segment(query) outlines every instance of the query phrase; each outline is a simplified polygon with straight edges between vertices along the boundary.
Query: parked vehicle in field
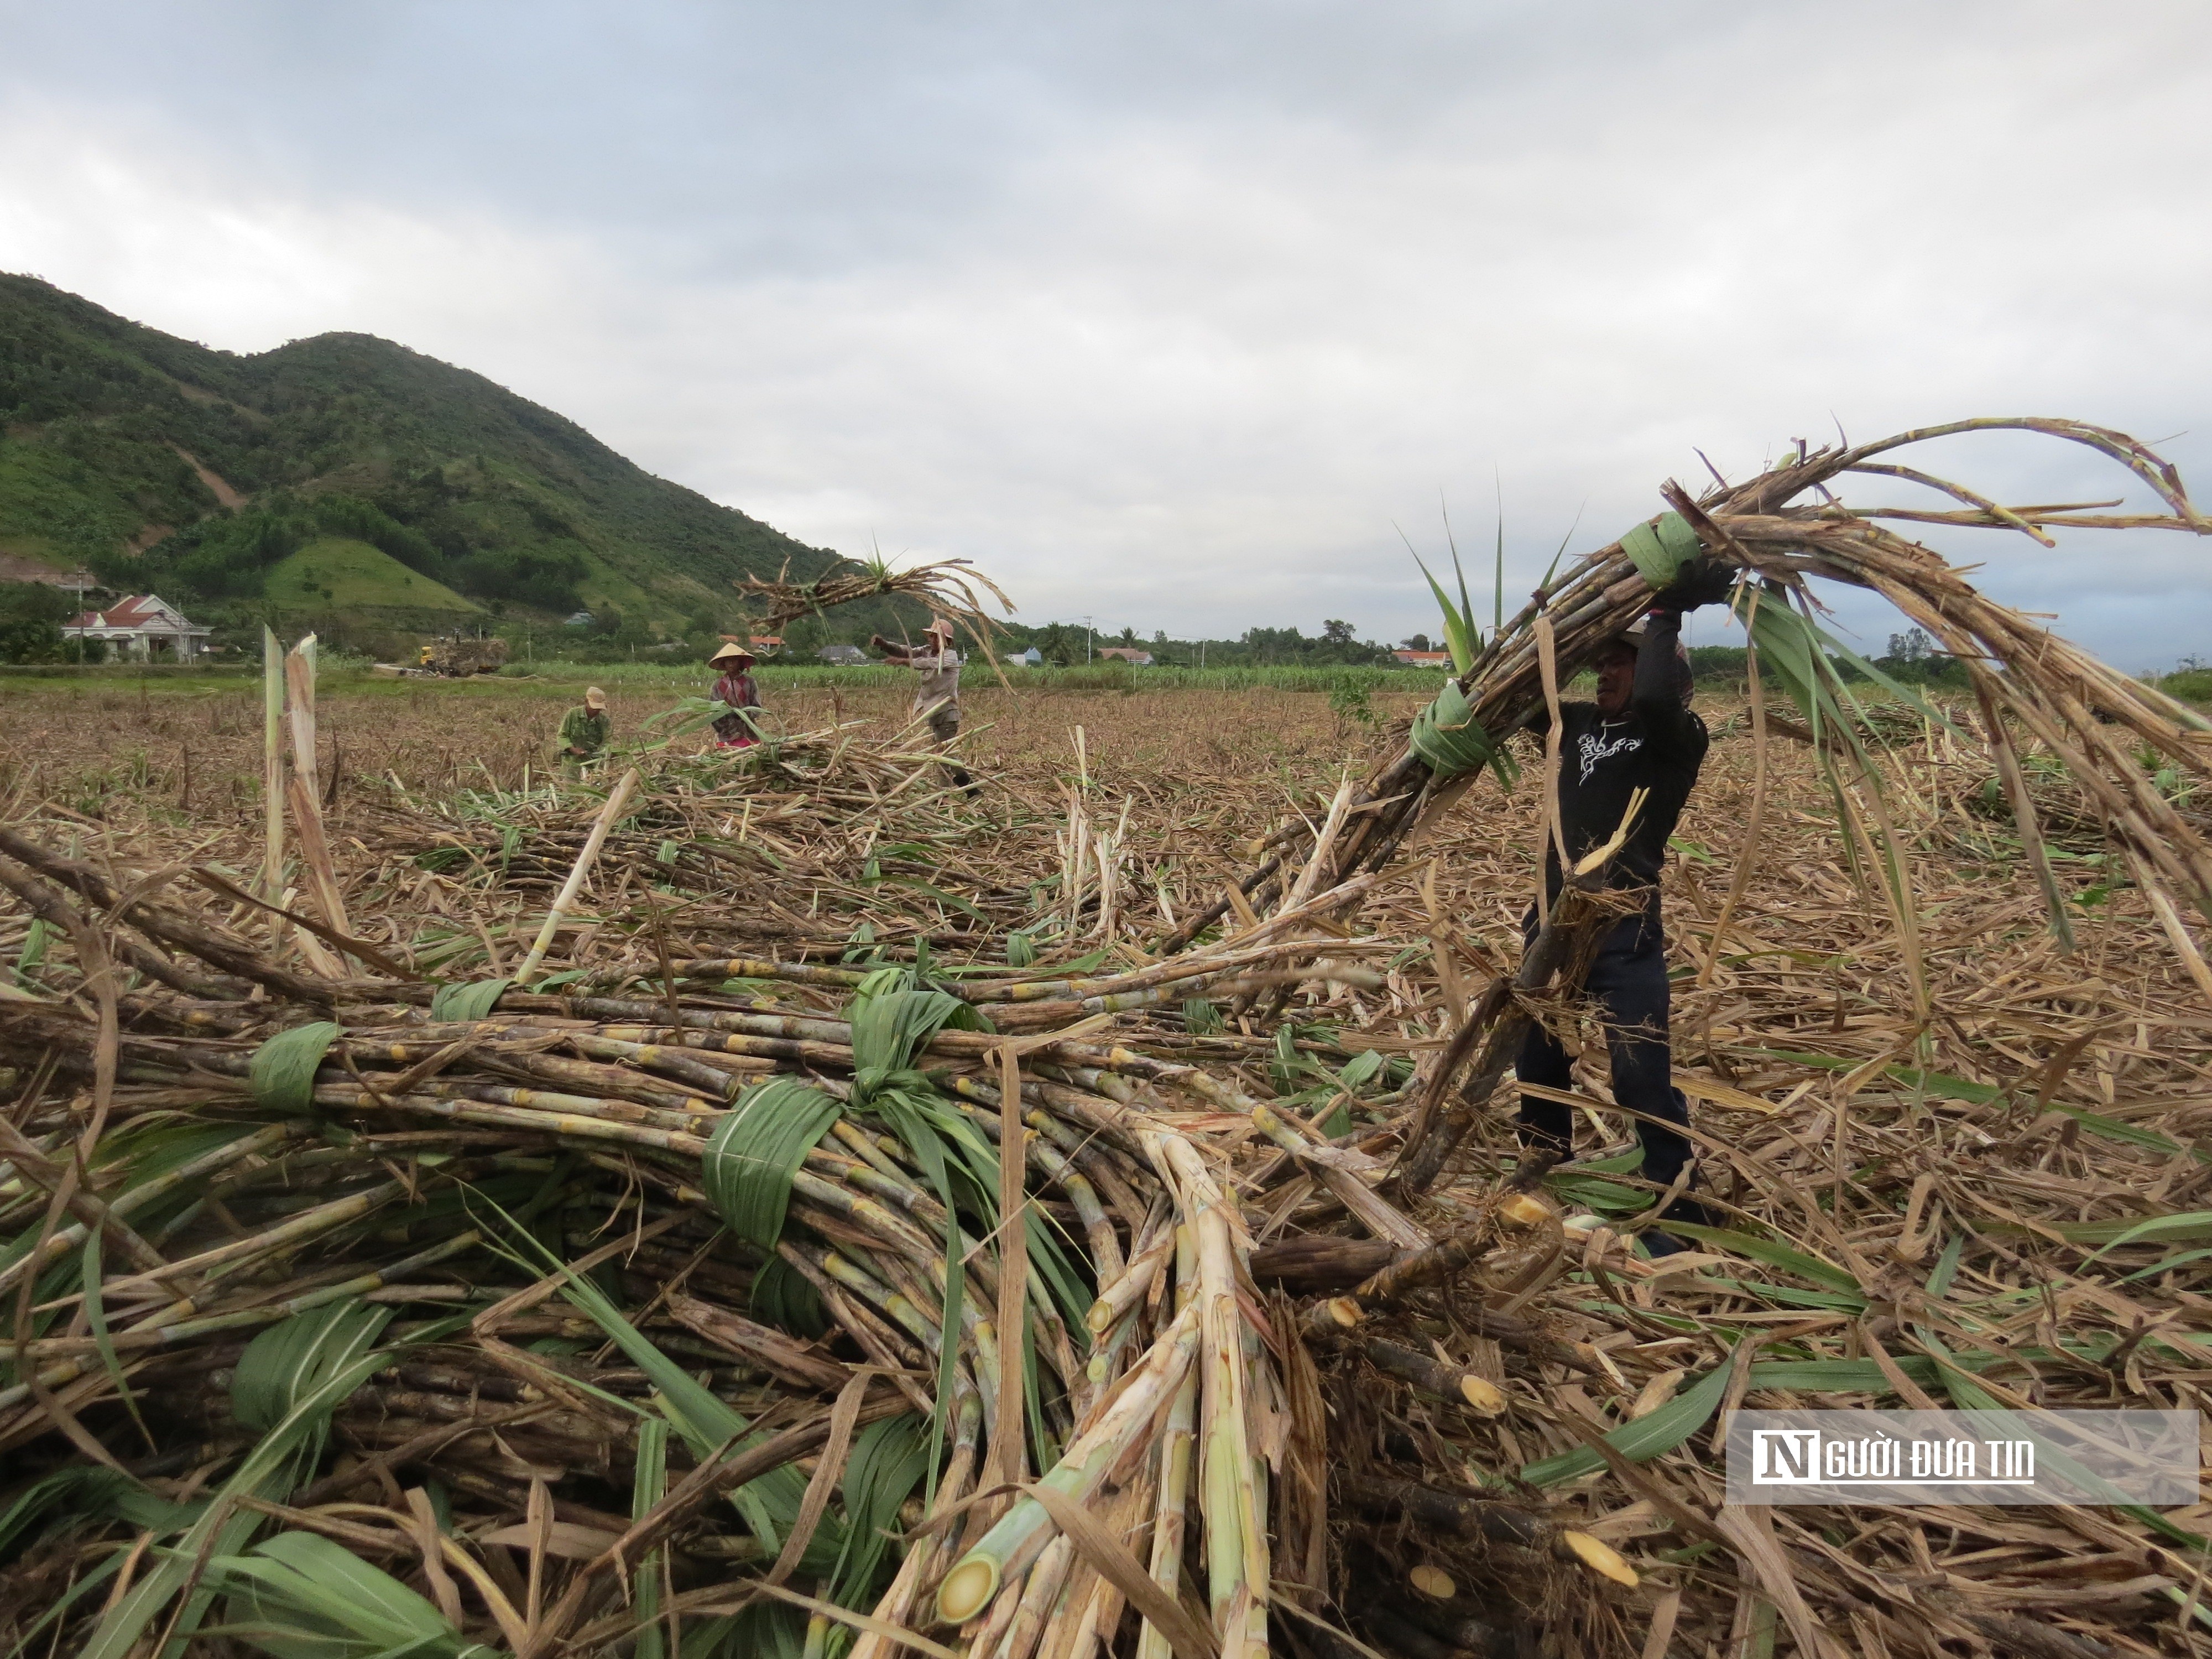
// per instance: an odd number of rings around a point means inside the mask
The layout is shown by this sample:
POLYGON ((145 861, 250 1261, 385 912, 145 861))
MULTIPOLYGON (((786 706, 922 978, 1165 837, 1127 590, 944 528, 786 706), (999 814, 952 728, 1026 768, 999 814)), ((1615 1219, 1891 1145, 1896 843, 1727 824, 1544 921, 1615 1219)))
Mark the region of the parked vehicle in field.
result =
POLYGON ((463 677, 497 672, 507 664, 508 649, 507 641, 498 638, 472 638, 458 636, 430 642, 421 648, 417 667, 441 677, 463 677))

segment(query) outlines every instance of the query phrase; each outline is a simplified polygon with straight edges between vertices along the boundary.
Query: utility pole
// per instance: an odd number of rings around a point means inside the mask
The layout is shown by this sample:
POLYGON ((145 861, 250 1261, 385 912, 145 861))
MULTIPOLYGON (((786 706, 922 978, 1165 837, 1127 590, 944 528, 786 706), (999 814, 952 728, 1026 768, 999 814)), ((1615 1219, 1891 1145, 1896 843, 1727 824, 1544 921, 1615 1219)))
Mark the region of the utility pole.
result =
POLYGON ((1086 614, 1086 665, 1090 665, 1092 659, 1092 643, 1094 633, 1092 616, 1086 614))

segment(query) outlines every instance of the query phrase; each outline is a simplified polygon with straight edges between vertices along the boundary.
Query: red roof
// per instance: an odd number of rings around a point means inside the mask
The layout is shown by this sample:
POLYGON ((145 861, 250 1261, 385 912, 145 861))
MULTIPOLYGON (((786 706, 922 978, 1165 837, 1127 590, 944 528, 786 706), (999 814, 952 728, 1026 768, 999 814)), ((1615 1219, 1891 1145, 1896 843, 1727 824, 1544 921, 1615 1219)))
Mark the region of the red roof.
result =
POLYGON ((1395 659, 1402 663, 1417 665, 1437 665, 1450 663, 1449 653, 1443 651, 1430 651, 1397 650, 1393 654, 1395 659))
POLYGON ((164 620, 163 611, 170 610, 155 595, 130 596, 100 611, 82 612, 66 625, 70 627, 132 629, 157 624, 164 620))

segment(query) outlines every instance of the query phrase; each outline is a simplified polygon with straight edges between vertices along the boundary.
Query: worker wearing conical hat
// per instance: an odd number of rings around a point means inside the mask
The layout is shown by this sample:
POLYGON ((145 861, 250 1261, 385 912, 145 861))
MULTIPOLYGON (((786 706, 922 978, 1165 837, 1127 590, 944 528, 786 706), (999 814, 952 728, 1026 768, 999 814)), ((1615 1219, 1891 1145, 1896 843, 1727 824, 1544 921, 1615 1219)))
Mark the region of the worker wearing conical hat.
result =
POLYGON ((606 691, 594 685, 586 689, 583 705, 570 708, 564 715, 556 740, 563 775, 576 779, 605 751, 611 727, 606 691))
MULTIPOLYGON (((1607 885, 1643 895, 1644 903, 1603 934, 1583 988, 1600 1014, 1607 1042, 1613 1098, 1637 1118, 1644 1179, 1664 1193, 1688 1171, 1686 1193, 1696 1182, 1687 1101, 1672 1084, 1668 1020, 1670 998, 1658 883, 1668 842, 1709 746, 1706 728, 1689 707, 1694 684, 1680 635, 1683 611, 1727 598, 1734 574, 1700 558, 1685 566, 1645 616, 1600 652, 1595 702, 1568 702, 1560 707, 1559 822, 1567 858, 1574 861, 1612 839, 1638 790, 1648 791, 1629 834, 1607 870, 1607 885)), ((1571 1157, 1574 1114, 1560 1099, 1523 1095, 1518 1121, 1524 1146, 1571 1157)), ((1563 1091, 1571 1088, 1571 1062, 1559 1038, 1540 1021, 1530 1027, 1516 1064, 1519 1080, 1563 1091)), ((1659 1218, 1697 1224, 1713 1218, 1695 1200, 1677 1196, 1659 1218)), ((1558 846, 1551 842, 1546 853, 1546 902, 1556 902, 1563 884, 1558 846)), ((1667 1255, 1684 1248, 1675 1236, 1649 1228, 1640 1237, 1650 1255, 1667 1255)), ((1539 919, 1533 905, 1524 921, 1524 935, 1533 941, 1539 919)))
MULTIPOLYGON (((952 647, 955 626, 948 618, 936 617, 925 630, 922 645, 899 646, 877 634, 870 642, 889 659, 915 669, 918 678, 913 712, 915 718, 926 721, 932 736, 940 744, 951 744, 960 728, 959 680, 963 658, 952 647)), ((974 795, 979 787, 963 767, 948 762, 948 768, 957 785, 974 795)))
POLYGON ((750 650, 732 641, 726 641, 709 658, 708 665, 721 671, 710 692, 711 698, 733 712, 717 718, 713 726, 715 746, 723 749, 750 748, 757 740, 757 726, 744 711, 759 712, 763 706, 752 669, 757 659, 750 650))

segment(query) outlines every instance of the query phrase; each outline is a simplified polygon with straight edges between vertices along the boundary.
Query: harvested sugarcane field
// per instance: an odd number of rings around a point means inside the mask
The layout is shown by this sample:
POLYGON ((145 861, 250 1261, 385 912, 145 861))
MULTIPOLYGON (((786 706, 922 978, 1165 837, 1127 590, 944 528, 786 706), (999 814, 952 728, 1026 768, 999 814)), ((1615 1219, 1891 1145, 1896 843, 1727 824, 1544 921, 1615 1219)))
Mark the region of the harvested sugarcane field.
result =
POLYGON ((949 736, 903 684, 768 681, 754 713, 649 683, 615 684, 605 749, 564 768, 552 751, 564 696, 525 678, 380 679, 273 635, 259 673, 9 681, 0 731, 0 1639, 21 1654, 1132 1659, 2000 1654, 2061 1659, 2212 1652, 2212 1594, 2191 1427, 2183 1500, 1869 1502, 1744 1502, 1729 1467, 1738 1414, 1865 1409, 2006 1413, 2061 1467, 2069 1413, 2203 1411, 2212 1345, 2212 720, 2072 647, 1913 537, 1930 520, 2001 538, 2212 531, 2160 457, 2117 432, 2053 421, 2005 423, 2091 453, 2154 502, 2003 507, 1960 483, 1944 513, 1881 511, 1866 472, 1942 466, 1938 433, 1798 453, 1743 484, 1653 492, 1654 515, 1491 618, 1438 582, 1452 660, 1358 701, 1279 687, 1150 689, 994 676, 992 629, 1018 599, 946 562, 824 586, 752 584, 773 620, 896 590, 922 599, 974 648, 949 736), (1699 580, 1747 629, 1746 670, 1688 698, 1708 747, 1655 867, 1664 937, 1662 1054, 1686 1160, 1650 1180, 1620 1036, 1600 1020, 1601 979, 1650 898, 1628 870, 1645 790, 1576 846, 1564 819, 1577 700, 1604 699, 1623 629, 1699 580), (1878 592, 1960 664, 1956 685, 1895 684, 1826 630, 1823 597, 1878 592), (1516 1125, 1526 1101, 1557 1109, 1549 1140, 1516 1125))

